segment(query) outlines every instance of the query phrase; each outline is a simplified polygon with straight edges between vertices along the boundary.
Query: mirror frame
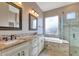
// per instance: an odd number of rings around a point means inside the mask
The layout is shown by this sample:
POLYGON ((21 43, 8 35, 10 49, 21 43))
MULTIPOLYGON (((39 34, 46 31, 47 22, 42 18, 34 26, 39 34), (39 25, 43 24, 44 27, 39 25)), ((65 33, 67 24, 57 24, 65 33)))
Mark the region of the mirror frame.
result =
POLYGON ((18 6, 12 2, 4 2, 6 3, 18 9, 19 9, 19 27, 18 28, 16 27, 10 27, 0 26, 0 30, 22 30, 22 8, 18 6))
POLYGON ((29 30, 37 30, 38 28, 38 21, 37 17, 36 17, 33 15, 29 13, 29 30), (36 29, 31 28, 31 16, 35 18, 36 20, 36 29))

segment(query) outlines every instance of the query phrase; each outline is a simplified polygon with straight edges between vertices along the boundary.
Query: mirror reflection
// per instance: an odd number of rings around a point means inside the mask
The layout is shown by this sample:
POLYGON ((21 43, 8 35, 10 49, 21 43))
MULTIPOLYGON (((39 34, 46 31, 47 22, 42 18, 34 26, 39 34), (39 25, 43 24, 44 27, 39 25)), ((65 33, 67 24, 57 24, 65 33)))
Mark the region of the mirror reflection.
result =
POLYGON ((2 2, 0 2, 0 27, 15 27, 19 28, 19 17, 20 19, 19 15, 19 11, 21 11, 17 8, 13 6, 8 3, 2 2))
POLYGON ((29 26, 30 24, 29 29, 32 30, 36 30, 37 28, 37 18, 34 16, 30 14, 29 15, 29 26))

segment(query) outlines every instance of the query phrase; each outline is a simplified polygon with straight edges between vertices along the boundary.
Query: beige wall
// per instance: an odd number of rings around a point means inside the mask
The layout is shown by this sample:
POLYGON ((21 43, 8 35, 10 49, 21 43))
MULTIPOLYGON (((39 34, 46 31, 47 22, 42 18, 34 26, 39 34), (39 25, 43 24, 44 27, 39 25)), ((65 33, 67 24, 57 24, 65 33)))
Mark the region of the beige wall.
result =
MULTIPOLYGON (((19 30, 0 30, 0 35, 2 35, 6 34, 4 35, 9 34, 15 34, 24 33, 33 32, 37 32, 35 31, 29 31, 29 27, 28 29, 29 23, 28 24, 29 18, 29 11, 32 9, 37 10, 35 11, 39 13, 38 21, 39 25, 38 23, 39 27, 38 25, 38 30, 37 30, 39 34, 42 34, 43 32, 42 28, 43 30, 42 26, 43 28, 43 22, 42 24, 43 18, 43 14, 41 10, 37 5, 36 3, 32 2, 23 2, 21 7, 22 7, 23 12, 22 13, 22 30, 17 31, 19 30), (40 32, 38 31, 41 30, 40 32), (40 23, 39 24, 39 22, 40 22, 40 23)), ((18 5, 19 4, 15 3, 16 4, 18 5)), ((19 5, 19 6, 20 6, 21 5, 19 5)))

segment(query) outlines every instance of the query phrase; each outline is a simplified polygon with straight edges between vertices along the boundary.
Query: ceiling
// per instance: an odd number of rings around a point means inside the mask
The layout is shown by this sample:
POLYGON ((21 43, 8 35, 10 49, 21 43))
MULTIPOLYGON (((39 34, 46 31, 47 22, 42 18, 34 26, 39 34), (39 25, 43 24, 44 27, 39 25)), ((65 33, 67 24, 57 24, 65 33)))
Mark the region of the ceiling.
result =
POLYGON ((43 12, 53 9, 61 7, 74 3, 75 2, 36 2, 39 7, 40 7, 43 12))

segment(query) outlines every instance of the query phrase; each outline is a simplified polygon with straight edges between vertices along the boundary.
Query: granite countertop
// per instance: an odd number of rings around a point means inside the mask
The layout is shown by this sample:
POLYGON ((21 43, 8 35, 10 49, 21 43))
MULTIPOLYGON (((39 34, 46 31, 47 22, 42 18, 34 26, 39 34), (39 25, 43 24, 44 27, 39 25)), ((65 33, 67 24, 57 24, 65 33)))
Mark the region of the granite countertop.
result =
POLYGON ((10 48, 23 43, 32 41, 33 37, 34 36, 28 36, 24 37, 19 37, 15 40, 9 42, 9 41, 5 43, 1 41, 0 42, 0 51, 10 48), (14 42, 13 43, 13 41, 14 41, 14 42))

